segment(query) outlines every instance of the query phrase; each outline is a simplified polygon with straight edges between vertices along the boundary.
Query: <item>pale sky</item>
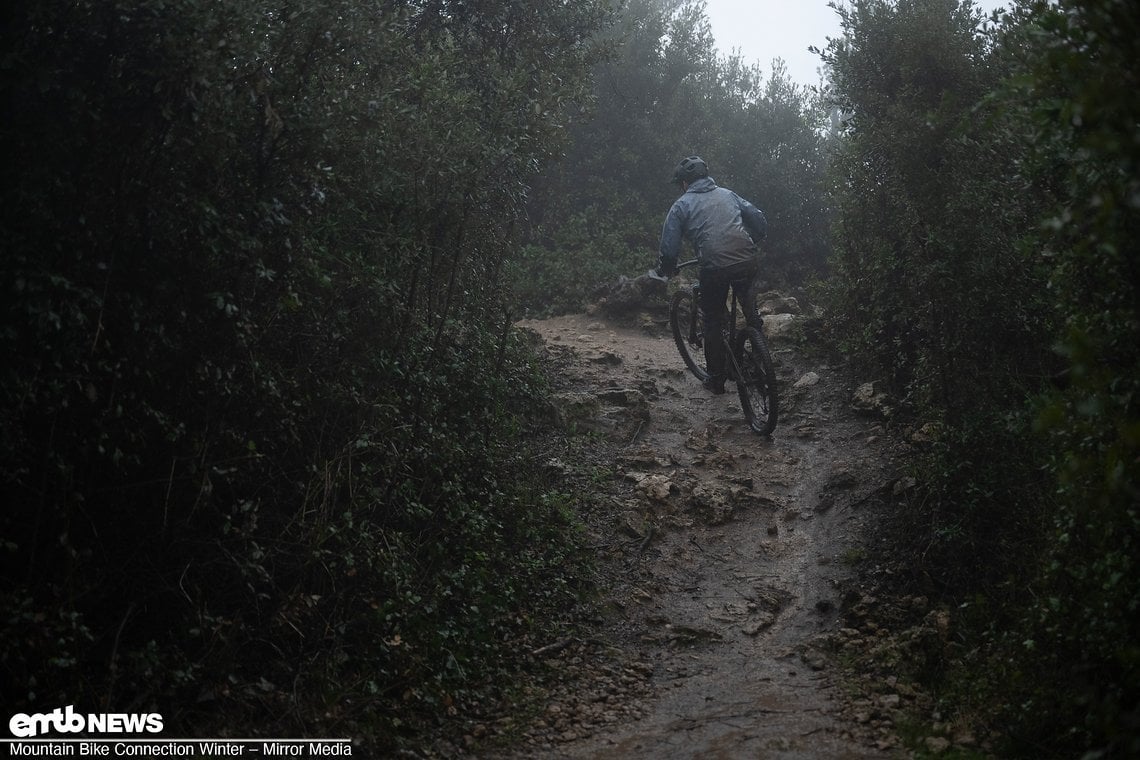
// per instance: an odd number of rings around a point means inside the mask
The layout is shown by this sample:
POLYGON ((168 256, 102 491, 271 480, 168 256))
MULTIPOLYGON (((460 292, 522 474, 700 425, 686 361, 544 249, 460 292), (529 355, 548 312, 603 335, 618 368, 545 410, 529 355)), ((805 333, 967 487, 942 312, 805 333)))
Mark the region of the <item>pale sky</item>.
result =
MULTIPOLYGON (((811 45, 825 50, 828 37, 837 37, 840 31, 838 15, 829 5, 829 0, 707 0, 706 13, 719 48, 725 55, 738 48, 747 63, 759 63, 767 80, 771 72, 771 60, 776 57, 784 59, 791 79, 802 86, 819 84, 821 62, 817 56, 806 49, 811 45)), ((974 0, 986 16, 993 9, 1010 5, 1009 0, 974 0)))

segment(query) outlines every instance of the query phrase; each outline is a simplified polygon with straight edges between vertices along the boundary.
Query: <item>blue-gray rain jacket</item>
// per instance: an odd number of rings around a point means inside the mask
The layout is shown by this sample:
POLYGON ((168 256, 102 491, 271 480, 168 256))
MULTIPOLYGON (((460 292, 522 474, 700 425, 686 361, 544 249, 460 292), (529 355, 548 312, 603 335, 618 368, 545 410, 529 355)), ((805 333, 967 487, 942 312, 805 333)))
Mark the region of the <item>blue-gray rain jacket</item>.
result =
POLYGON ((762 212, 749 202, 728 189, 719 187, 711 177, 704 177, 692 182, 686 191, 672 206, 666 218, 661 235, 659 269, 666 273, 674 272, 684 237, 691 240, 695 246, 701 270, 719 269, 755 259, 759 255, 755 243, 766 236, 766 220, 762 212))

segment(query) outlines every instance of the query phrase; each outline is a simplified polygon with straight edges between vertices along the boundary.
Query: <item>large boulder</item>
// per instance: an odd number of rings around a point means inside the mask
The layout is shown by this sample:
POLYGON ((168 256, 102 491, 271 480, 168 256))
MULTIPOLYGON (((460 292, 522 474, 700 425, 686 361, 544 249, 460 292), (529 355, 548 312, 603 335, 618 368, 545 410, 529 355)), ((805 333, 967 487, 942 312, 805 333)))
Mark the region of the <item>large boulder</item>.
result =
POLYGON ((632 278, 622 276, 614 283, 605 288, 597 301, 597 305, 601 311, 611 315, 626 315, 660 306, 664 301, 664 297, 667 291, 667 282, 645 274, 632 278))
POLYGON ((769 292, 759 297, 757 309, 760 314, 765 316, 769 315, 782 314, 799 315, 803 313, 798 301, 795 297, 782 295, 776 292, 769 292))
POLYGON ((775 340, 784 339, 792 337, 795 326, 803 319, 792 314, 786 313, 780 313, 778 314, 770 314, 763 317, 763 326, 765 336, 770 340, 775 340))

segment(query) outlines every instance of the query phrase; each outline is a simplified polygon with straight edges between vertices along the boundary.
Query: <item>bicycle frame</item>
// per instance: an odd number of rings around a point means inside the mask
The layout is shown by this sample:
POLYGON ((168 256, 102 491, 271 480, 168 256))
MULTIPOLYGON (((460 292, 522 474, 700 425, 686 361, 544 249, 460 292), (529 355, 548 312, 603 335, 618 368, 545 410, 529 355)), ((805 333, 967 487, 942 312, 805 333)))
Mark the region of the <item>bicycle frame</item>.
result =
MULTIPOLYGON (((737 289, 733 286, 725 324, 718 339, 723 342, 726 379, 735 381, 745 416, 754 432, 769 436, 776 426, 778 415, 778 399, 774 367, 760 323, 745 316, 746 326, 742 328, 738 325, 738 310, 746 311, 751 298, 742 299, 737 289)), ((700 282, 691 285, 688 291, 678 291, 671 300, 670 321, 677 346, 688 369, 702 382, 709 378, 707 370, 693 352, 707 347, 703 340, 717 339, 703 332, 707 327, 707 319, 700 309, 700 282), (682 319, 686 320, 684 330, 680 329, 682 319)), ((698 260, 691 260, 678 265, 679 270, 695 265, 698 260)))
MULTIPOLYGON (((738 329, 737 324, 737 312, 739 299, 735 288, 731 288, 731 302, 726 327, 727 329, 720 334, 725 346, 725 356, 731 359, 733 373, 731 377, 735 379, 741 376, 741 367, 733 349, 736 339, 738 329)), ((697 343, 701 336, 696 333, 697 324, 694 320, 690 325, 690 342, 697 343)), ((692 285, 692 290, 698 309, 700 304, 700 286, 698 281, 692 285)), ((677 266, 678 271, 691 266, 695 266, 699 262, 698 258, 681 263, 677 266)))

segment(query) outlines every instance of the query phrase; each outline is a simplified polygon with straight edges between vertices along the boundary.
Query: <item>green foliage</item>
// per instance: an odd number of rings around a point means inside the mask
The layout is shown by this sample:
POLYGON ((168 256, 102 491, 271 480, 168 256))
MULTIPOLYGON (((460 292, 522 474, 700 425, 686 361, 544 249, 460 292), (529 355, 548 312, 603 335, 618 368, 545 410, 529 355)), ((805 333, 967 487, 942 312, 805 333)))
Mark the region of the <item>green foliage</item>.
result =
POLYGON ((841 10, 846 35, 828 49, 836 95, 848 118, 836 146, 837 237, 830 327, 870 371, 888 380, 920 420, 939 420, 941 433, 918 464, 925 484, 909 515, 915 562, 966 610, 959 628, 967 654, 943 675, 962 710, 995 712, 1010 756, 1075 756, 1088 751, 1123 757, 1140 751, 1136 585, 1138 421, 1136 377, 1140 377, 1136 253, 1140 182, 1135 84, 1128 62, 1135 59, 1138 18, 1134 4, 1109 0, 1022 3, 987 35, 967 2, 869 0, 841 10))
POLYGON ((827 49, 835 105, 844 120, 834 142, 833 183, 837 212, 832 279, 828 285, 828 327, 866 375, 882 380, 902 402, 898 418, 936 426, 936 438, 917 463, 925 489, 904 520, 914 562, 924 564, 948 595, 993 589, 1035 553, 1041 500, 1039 447, 1028 436, 1032 414, 1029 402, 1052 368, 1046 261, 1026 239, 1035 229, 1034 215, 1049 198, 1048 185, 1033 184, 1024 171, 1026 117, 1004 109, 997 87, 1012 68, 993 36, 983 35, 971 3, 930 2, 858 2, 840 11, 845 34, 827 49))
POLYGON ((538 393, 531 360, 511 332, 500 280, 530 176, 561 144, 556 116, 583 93, 594 50, 587 40, 608 12, 602 2, 357 3, 346 0, 281 8, 261 1, 11 2, 6 10, 3 95, 9 106, 0 134, 9 162, 2 206, 4 309, 0 332, 0 433, 4 580, 1 586, 4 702, 14 709, 152 705, 185 731, 242 725, 362 727, 382 741, 417 703, 455 700, 499 668, 503 642, 534 622, 518 601, 530 595, 552 608, 564 603, 573 564, 548 545, 573 546, 573 531, 560 511, 541 507, 545 484, 530 477, 511 404, 538 393))
POLYGON ((1022 375, 1040 373, 1042 336, 1048 329, 1043 266, 1018 240, 1032 227, 1033 196, 1017 168, 1024 150, 1019 123, 998 113, 987 97, 1005 71, 977 29, 977 14, 968 3, 924 2, 860 2, 840 11, 846 36, 832 44, 826 57, 833 70, 833 96, 846 121, 833 163, 837 216, 834 263, 838 286, 832 297, 832 328, 869 371, 889 381, 890 386, 924 414, 952 422, 975 404, 993 402, 1000 408, 1023 391, 1022 375))
POLYGON ((1133 3, 1091 0, 1061 3, 1059 8, 1038 7, 1027 32, 1040 45, 1040 53, 1028 63, 1041 164, 1067 165, 1061 202, 1045 224, 1053 268, 1050 284, 1065 325, 1058 348, 1068 363, 1067 385, 1048 396, 1041 422, 1053 453, 1051 468, 1057 477, 1058 503, 1041 578, 1037 648, 1053 662, 1053 672, 1068 696, 1058 707, 1072 729, 1066 740, 1073 746, 1102 746, 1122 756, 1140 752, 1140 613, 1140 567, 1136 566, 1140 532, 1140 282, 1138 239, 1140 232, 1140 115, 1135 96, 1135 75, 1118 75, 1140 51, 1133 31, 1140 26, 1140 12, 1133 3))

